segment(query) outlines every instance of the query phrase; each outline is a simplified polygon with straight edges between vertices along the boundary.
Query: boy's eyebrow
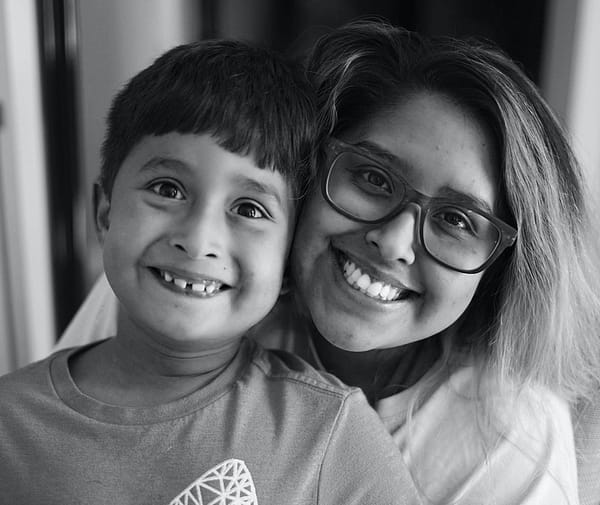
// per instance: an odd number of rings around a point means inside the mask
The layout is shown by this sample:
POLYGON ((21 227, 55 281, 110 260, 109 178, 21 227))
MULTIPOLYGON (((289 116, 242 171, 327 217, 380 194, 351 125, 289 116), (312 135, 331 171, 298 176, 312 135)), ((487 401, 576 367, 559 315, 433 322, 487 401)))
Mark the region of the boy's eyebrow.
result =
MULTIPOLYGON (((282 201, 279 192, 275 186, 270 184, 267 182, 262 182, 250 177, 244 176, 237 176, 235 182, 240 185, 243 190, 256 192, 264 195, 273 197, 277 202, 280 207, 282 205, 282 201)), ((270 170, 268 169, 261 169, 264 170, 270 170)))
POLYGON ((172 158, 159 157, 154 157, 142 165, 139 171, 143 172, 155 169, 159 166, 165 166, 168 168, 189 170, 189 167, 183 162, 179 160, 172 158))
MULTIPOLYGON (((251 177, 239 175, 233 180, 242 190, 251 191, 273 197, 277 202, 280 207, 282 204, 282 200, 278 190, 275 186, 267 182, 261 182, 251 177)), ((150 171, 161 165, 176 170, 190 171, 192 169, 184 162, 173 158, 155 157, 142 165, 140 172, 150 171)), ((260 170, 270 170, 266 168, 260 170)))
MULTIPOLYGON (((440 197, 450 199, 459 205, 463 205, 476 208, 490 214, 494 213, 489 203, 483 199, 473 194, 457 190, 449 186, 444 186, 440 192, 440 197)), ((397 167, 409 173, 415 170, 411 164, 383 148, 377 144, 367 140, 363 140, 352 144, 358 147, 366 150, 371 154, 385 162, 390 163, 392 166, 397 167)))

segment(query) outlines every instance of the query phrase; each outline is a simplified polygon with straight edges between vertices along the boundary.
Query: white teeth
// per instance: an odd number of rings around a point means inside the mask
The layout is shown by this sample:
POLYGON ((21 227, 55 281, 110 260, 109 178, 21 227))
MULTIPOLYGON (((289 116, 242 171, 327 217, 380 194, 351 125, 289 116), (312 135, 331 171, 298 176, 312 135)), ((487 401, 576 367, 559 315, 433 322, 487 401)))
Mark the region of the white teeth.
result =
POLYGON ((389 284, 383 284, 383 285, 379 293, 379 296, 384 299, 387 299, 387 297, 390 291, 391 287, 389 284))
POLYGON ((361 276, 362 274, 360 270, 360 269, 355 267, 355 268, 352 272, 347 278, 347 279, 351 285, 352 284, 358 280, 361 276))
POLYGON ((356 282, 356 285, 360 288, 366 290, 370 286, 371 282, 369 275, 365 274, 362 274, 356 282))
POLYGON ((359 267, 357 267, 351 260, 346 260, 343 266, 344 277, 350 285, 371 297, 388 301, 391 301, 397 298, 401 290, 381 281, 372 280, 368 274, 363 274, 359 267))
POLYGON ((356 269, 356 265, 354 263, 350 262, 347 261, 344 265, 344 273, 348 276, 353 273, 356 269))
POLYGON ((370 284, 367 289, 367 294, 368 294, 375 297, 376 296, 380 296, 381 288, 382 290, 383 284, 380 282, 375 282, 371 284, 370 284))
POLYGON ((197 292, 204 292, 206 287, 204 283, 193 283, 192 286, 192 291, 197 292))
POLYGON ((212 281, 206 280, 198 282, 191 282, 187 280, 175 277, 171 274, 165 271, 160 270, 160 275, 166 282, 175 284, 179 288, 201 294, 212 294, 219 290, 222 284, 216 281, 212 281))

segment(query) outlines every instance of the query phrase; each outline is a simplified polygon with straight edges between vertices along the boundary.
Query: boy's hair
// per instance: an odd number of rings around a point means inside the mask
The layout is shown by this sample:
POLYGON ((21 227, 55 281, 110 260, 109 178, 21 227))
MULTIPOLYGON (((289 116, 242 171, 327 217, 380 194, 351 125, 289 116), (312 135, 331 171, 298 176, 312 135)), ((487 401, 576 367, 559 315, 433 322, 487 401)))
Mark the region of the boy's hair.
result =
POLYGON ((365 21, 354 23, 333 31, 318 41, 308 61, 308 70, 315 88, 319 112, 321 136, 338 136, 349 130, 356 130, 415 94, 422 93, 442 94, 472 113, 490 128, 494 137, 498 161, 500 204, 496 210, 506 220, 518 228, 518 237, 514 247, 506 251, 485 273, 470 307, 456 325, 450 355, 467 349, 483 357, 486 366, 496 371, 501 382, 526 384, 531 381, 546 385, 570 399, 593 394, 598 388, 600 359, 598 273, 593 215, 583 175, 559 123, 536 88, 517 65, 499 50, 476 41, 466 42, 449 38, 428 38, 386 24, 365 21))
POLYGON ((286 177, 296 197, 302 196, 312 177, 313 166, 312 157, 315 131, 315 107, 312 93, 301 66, 287 61, 275 52, 232 40, 210 40, 181 45, 169 50, 132 78, 114 98, 108 115, 106 135, 102 148, 102 162, 99 183, 109 199, 118 169, 134 146, 145 136, 166 134, 172 132, 183 134, 211 134, 221 147, 233 153, 252 156, 259 167, 276 170, 286 177))

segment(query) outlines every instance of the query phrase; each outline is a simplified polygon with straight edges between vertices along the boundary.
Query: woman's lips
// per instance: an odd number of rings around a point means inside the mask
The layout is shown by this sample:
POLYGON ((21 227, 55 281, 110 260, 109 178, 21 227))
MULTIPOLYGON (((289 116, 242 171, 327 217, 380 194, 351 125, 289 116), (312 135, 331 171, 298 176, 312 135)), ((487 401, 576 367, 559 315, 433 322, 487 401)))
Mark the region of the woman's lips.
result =
POLYGON ((402 285, 397 285, 389 283, 372 275, 365 273, 361 267, 342 253, 338 251, 336 256, 344 278, 349 286, 371 298, 382 301, 389 302, 401 301, 419 295, 414 291, 409 289, 402 285))

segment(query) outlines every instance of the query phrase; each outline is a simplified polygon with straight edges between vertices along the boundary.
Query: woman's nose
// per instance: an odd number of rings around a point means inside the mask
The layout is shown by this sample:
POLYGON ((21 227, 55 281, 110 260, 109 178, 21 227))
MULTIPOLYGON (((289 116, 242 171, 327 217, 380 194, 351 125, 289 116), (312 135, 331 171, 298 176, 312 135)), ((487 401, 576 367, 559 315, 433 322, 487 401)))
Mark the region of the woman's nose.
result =
POLYGON ((391 219, 373 227, 366 233, 365 238, 368 244, 377 248, 382 258, 389 261, 402 261, 408 264, 412 264, 415 260, 415 249, 417 241, 417 224, 419 217, 420 209, 415 205, 408 205, 402 212, 391 219))
POLYGON ((219 257, 223 254, 224 242, 226 235, 226 215, 222 212, 212 212, 205 207, 192 208, 185 216, 181 216, 179 221, 174 227, 169 239, 170 245, 184 252, 192 259, 197 259, 210 257, 214 258, 219 257))

